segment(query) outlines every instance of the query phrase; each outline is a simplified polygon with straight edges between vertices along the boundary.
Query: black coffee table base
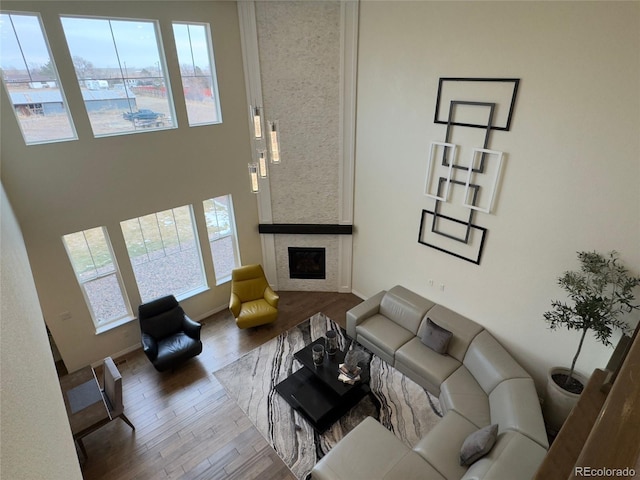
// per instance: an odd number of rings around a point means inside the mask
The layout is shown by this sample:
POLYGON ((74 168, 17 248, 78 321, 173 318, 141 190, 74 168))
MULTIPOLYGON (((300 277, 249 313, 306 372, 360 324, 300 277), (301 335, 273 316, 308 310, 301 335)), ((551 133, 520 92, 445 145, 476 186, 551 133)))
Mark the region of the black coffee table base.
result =
POLYGON ((310 369, 303 367, 275 386, 279 394, 311 424, 315 431, 322 433, 343 416, 364 397, 371 391, 367 384, 356 385, 346 396, 340 396, 329 389, 315 375, 310 369))
POLYGON ((368 383, 368 371, 364 370, 361 375, 363 379, 354 385, 345 384, 337 380, 338 374, 337 365, 344 359, 344 352, 338 352, 335 357, 325 358, 324 365, 317 367, 312 366, 310 352, 313 345, 322 341, 317 340, 294 355, 304 366, 275 386, 276 391, 309 422, 316 432, 322 433, 343 416, 364 397, 371 392, 368 383))

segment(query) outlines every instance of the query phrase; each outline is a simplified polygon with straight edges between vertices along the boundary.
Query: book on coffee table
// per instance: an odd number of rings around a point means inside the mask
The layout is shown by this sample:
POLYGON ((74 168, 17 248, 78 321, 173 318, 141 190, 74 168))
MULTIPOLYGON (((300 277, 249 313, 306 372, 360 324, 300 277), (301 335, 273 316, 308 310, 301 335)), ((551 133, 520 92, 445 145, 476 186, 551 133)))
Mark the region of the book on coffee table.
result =
POLYGON ((358 366, 353 372, 348 369, 344 363, 340 363, 339 366, 339 372, 338 379, 344 383, 350 384, 352 385, 361 380, 360 376, 361 368, 358 366))

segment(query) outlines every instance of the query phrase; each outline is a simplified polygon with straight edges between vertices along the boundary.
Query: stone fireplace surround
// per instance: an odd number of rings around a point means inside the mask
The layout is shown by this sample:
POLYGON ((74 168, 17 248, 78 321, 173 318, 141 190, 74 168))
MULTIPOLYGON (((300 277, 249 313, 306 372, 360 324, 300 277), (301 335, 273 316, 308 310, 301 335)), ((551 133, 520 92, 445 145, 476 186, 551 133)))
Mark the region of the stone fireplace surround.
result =
MULTIPOLYGON (((269 177, 261 180, 257 200, 263 266, 269 282, 274 290, 351 292, 353 202, 355 147, 355 88, 357 57, 357 2, 259 2, 238 2, 248 105, 263 105, 266 119, 271 118, 279 120, 282 163, 269 169, 269 177), (288 247, 325 249, 326 279, 290 279, 288 247)), ((251 149, 255 161, 256 148, 251 149)))
POLYGON ((272 237, 275 250, 275 259, 277 280, 277 288, 281 290, 308 291, 340 291, 343 248, 342 244, 346 241, 351 244, 352 225, 326 224, 259 224, 259 233, 264 237, 272 237), (291 278, 289 267, 289 250, 291 248, 322 248, 325 252, 325 278, 291 278))

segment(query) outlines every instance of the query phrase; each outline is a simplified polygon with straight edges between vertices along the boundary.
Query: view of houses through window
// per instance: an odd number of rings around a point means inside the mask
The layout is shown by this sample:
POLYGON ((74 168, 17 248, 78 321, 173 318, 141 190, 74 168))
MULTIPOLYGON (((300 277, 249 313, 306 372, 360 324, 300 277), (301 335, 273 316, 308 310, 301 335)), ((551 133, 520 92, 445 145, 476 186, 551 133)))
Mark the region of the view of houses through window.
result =
POLYGON ((168 79, 165 70, 164 56, 161 52, 157 23, 153 21, 70 17, 61 18, 67 42, 92 128, 96 137, 152 129, 176 127, 168 79))
POLYGON ((39 16, 32 13, 4 13, 0 14, 0 66, 3 81, 9 98, 13 105, 15 114, 26 144, 35 144, 77 139, 76 133, 67 108, 67 103, 39 16))
MULTIPOLYGON (((165 59, 164 48, 157 20, 86 17, 64 15, 60 17, 68 49, 54 50, 55 55, 70 55, 86 111, 95 137, 177 128, 177 123, 165 59)), ((4 83, 26 143, 33 144, 77 139, 68 106, 39 14, 1 12, 0 17, 0 66, 4 83)), ((222 120, 210 27, 203 23, 172 22, 173 29, 189 126, 219 124, 222 120)))
POLYGON ((181 77, 188 117, 189 126, 220 123, 221 119, 220 107, 211 39, 209 28, 207 24, 192 24, 173 22, 173 29, 180 68, 181 77))

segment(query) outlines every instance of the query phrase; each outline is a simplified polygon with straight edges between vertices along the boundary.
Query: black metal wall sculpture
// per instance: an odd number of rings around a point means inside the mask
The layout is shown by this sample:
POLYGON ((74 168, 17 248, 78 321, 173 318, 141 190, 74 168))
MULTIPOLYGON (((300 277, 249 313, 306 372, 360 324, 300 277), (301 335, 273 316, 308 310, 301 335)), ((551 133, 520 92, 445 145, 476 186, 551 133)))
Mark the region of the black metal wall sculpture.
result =
MULTIPOLYGON (((442 111, 441 104, 457 99, 450 97, 460 94, 460 90, 473 90, 479 92, 473 96, 482 95, 481 89, 493 83, 497 88, 492 88, 487 92, 490 96, 497 94, 508 103, 509 107, 508 111, 503 115, 499 121, 489 121, 489 128, 492 130, 502 130, 509 131, 510 127, 516 100, 520 79, 508 78, 440 78, 438 88, 434 121, 435 123, 476 128, 487 128, 487 123, 465 122, 451 122, 451 117, 447 113, 447 120, 441 119, 442 111), (510 98, 504 98, 509 94, 510 98), (476 86, 480 86, 480 88, 473 88, 476 86)), ((503 108, 505 102, 501 102, 503 108)))
POLYGON ((520 79, 500 78, 440 78, 437 95, 434 122, 447 125, 444 142, 432 142, 425 184, 425 195, 435 200, 433 210, 423 209, 420 222, 418 242, 445 253, 476 264, 480 263, 488 230, 475 223, 475 212, 491 213, 497 188, 503 156, 502 152, 489 149, 492 130, 508 131, 511 125, 520 79), (454 138, 454 131, 461 128, 483 129, 485 135, 468 143, 462 148, 454 138), (473 154, 466 156, 466 163, 461 163, 457 152, 470 147, 473 154), (444 106, 448 103, 448 112, 444 106))

